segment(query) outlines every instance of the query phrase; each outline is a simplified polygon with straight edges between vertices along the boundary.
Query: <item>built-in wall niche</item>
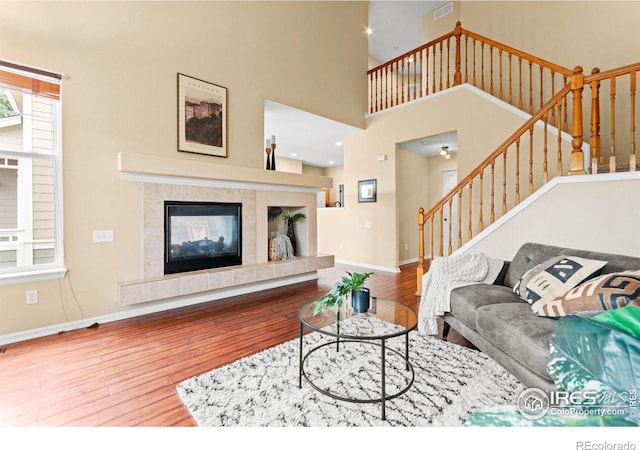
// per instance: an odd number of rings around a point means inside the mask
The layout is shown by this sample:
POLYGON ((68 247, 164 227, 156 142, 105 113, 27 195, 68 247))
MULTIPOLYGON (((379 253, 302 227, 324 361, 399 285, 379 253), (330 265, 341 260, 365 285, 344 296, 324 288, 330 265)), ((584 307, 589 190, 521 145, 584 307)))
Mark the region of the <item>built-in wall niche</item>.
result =
POLYGON ((295 235, 296 245, 296 256, 305 256, 309 255, 309 230, 307 218, 308 218, 308 207, 302 206, 268 206, 268 240, 278 235, 288 235, 288 225, 284 215, 288 214, 293 215, 299 213, 303 214, 305 217, 295 222, 293 226, 295 235))

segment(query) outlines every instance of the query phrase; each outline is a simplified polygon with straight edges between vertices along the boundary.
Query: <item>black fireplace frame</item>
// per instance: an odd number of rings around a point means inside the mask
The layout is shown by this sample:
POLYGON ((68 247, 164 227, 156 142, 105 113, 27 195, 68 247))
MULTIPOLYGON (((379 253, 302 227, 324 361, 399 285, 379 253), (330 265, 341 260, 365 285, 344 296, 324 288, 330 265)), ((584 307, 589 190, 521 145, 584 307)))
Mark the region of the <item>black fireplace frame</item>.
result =
POLYGON ((178 201, 164 201, 164 274, 170 274, 186 272, 238 265, 242 265, 242 203, 203 202, 199 201, 194 202, 178 201), (202 207, 213 207, 217 210, 215 215, 229 215, 237 217, 237 251, 232 254, 214 257, 208 256, 201 257, 197 256, 177 260, 170 258, 171 240, 171 223, 170 219, 172 210, 179 209, 179 216, 202 216, 213 215, 204 213, 203 214, 202 207))

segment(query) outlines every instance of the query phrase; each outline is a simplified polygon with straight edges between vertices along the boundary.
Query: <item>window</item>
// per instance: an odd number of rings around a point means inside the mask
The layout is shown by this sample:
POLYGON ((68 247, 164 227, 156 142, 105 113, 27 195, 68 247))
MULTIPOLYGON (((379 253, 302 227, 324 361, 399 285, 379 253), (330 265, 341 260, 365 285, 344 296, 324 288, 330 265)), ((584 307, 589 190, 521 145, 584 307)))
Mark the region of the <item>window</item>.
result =
POLYGON ((0 61, 0 282, 5 283, 50 278, 64 274, 62 247, 60 110, 60 76, 6 62, 0 61))

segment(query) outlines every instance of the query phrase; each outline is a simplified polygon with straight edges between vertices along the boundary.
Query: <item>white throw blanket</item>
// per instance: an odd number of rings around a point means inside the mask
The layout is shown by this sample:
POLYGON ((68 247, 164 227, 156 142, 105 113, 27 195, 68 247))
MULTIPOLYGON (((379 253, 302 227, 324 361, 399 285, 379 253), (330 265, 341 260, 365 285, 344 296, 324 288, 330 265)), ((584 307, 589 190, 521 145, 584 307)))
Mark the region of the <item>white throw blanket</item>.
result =
POLYGON ((282 260, 294 260, 295 258, 292 244, 289 237, 285 235, 278 235, 273 238, 273 242, 276 248, 276 254, 282 255, 282 260))
POLYGON ((503 260, 488 257, 483 254, 461 254, 437 258, 433 260, 427 273, 422 276, 422 291, 418 317, 418 330, 425 334, 433 335, 438 334, 437 318, 450 310, 450 299, 451 291, 458 287, 479 283, 492 284, 498 276, 503 266, 503 260))

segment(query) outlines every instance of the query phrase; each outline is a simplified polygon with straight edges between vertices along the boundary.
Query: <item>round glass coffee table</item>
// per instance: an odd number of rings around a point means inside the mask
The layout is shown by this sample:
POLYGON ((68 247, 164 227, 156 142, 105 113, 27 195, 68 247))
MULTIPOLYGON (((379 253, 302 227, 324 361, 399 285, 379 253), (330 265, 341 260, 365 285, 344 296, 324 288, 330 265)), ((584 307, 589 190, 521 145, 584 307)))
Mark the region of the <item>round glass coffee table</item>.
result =
MULTIPOLYGON (((299 361, 299 388, 301 388, 303 378, 315 389, 323 394, 338 400, 356 403, 381 403, 381 419, 386 420, 386 401, 399 397, 409 390, 414 380, 414 371, 409 359, 409 332, 417 327, 417 316, 415 312, 403 304, 390 300, 371 297, 371 307, 366 313, 356 313, 345 300, 340 308, 336 307, 328 308, 315 316, 312 314, 313 302, 306 304, 299 310, 300 330, 299 361), (353 343, 380 346, 380 396, 372 398, 356 398, 352 396, 336 394, 323 387, 319 386, 305 370, 305 363, 313 353, 330 346, 335 346, 335 355, 340 355, 341 345, 350 345, 353 343), (408 373, 405 384, 392 394, 386 392, 387 355, 401 358, 408 373), (305 353, 303 339, 304 327, 330 337, 316 344, 305 353), (404 352, 386 346, 387 339, 404 336, 404 352)), ((345 378, 354 374, 344 374, 345 378)))

